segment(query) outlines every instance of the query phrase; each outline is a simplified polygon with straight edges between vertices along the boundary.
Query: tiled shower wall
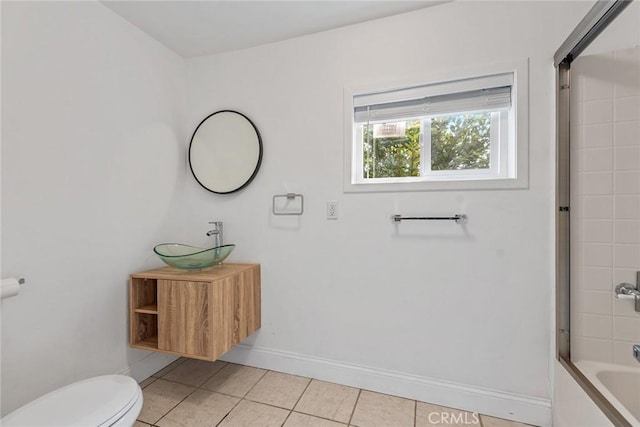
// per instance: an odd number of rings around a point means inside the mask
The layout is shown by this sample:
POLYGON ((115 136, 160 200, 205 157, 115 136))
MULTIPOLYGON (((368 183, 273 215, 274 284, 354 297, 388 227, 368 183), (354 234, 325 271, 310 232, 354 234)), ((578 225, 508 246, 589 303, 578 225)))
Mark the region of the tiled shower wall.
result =
POLYGON ((636 271, 640 271, 640 47, 578 58, 571 66, 571 305, 572 361, 585 360, 640 366, 632 357, 632 344, 640 342, 640 313, 634 311, 633 300, 615 300, 614 287, 621 282, 636 283, 636 271))

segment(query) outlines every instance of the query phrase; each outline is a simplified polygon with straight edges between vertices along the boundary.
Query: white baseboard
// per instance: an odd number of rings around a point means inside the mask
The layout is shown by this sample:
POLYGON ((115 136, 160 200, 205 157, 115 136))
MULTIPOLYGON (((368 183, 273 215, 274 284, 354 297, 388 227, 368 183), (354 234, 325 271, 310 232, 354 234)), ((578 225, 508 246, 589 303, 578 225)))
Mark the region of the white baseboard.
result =
POLYGON ((465 410, 539 426, 546 427, 551 425, 551 400, 526 396, 423 377, 320 358, 289 352, 239 344, 233 348, 220 359, 225 361, 303 376, 369 390, 465 410))
POLYGON ((150 354, 144 358, 138 361, 133 363, 127 368, 120 372, 118 374, 130 376, 138 382, 141 382, 180 357, 178 356, 156 352, 150 352, 150 354))

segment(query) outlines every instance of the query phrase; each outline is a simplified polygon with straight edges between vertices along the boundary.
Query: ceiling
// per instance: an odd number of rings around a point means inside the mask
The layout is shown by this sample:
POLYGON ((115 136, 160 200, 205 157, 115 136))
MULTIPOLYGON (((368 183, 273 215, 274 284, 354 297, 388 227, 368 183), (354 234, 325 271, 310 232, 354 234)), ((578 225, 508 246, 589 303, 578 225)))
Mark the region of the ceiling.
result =
POLYGON ((226 1, 213 0, 205 1, 160 1, 138 0, 134 1, 102 0, 104 5, 157 40, 184 57, 191 57, 212 54, 241 49, 309 34, 428 7, 445 2, 433 0, 346 0, 342 1, 330 0, 248 1, 244 0, 226 1))

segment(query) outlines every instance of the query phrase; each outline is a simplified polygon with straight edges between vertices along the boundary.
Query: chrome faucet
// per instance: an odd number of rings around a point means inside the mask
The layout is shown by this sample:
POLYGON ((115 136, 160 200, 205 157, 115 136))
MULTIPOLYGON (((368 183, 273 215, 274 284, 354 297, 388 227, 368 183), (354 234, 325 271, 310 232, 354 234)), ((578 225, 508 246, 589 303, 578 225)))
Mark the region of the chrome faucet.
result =
POLYGON ((214 222, 209 222, 209 224, 213 224, 214 228, 206 233, 207 236, 213 236, 214 238, 214 247, 222 246, 224 244, 223 241, 223 222, 221 221, 216 221, 214 222))

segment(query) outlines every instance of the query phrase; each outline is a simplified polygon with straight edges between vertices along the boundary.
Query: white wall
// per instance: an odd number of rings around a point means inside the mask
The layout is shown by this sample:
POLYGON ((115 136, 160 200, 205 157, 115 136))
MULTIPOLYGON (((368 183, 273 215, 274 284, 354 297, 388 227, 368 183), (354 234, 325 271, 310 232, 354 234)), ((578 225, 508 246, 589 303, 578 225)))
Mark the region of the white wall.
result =
POLYGON ((151 251, 153 244, 176 236, 180 188, 187 176, 183 163, 185 132, 184 61, 97 2, 2 2, 2 276, 24 276, 27 281, 20 296, 2 301, 2 414, 48 391, 75 380, 99 374, 121 372, 150 353, 131 350, 127 344, 127 281, 129 273, 160 264, 151 251))
POLYGON ((218 196, 192 185, 187 195, 198 223, 213 219, 225 221, 227 241, 239 244, 231 259, 263 263, 263 327, 249 342, 253 347, 232 351, 228 359, 265 366, 288 366, 289 370, 537 424, 550 423, 551 291, 554 283, 551 256, 553 245, 554 73, 551 56, 592 4, 575 2, 455 2, 417 12, 237 52, 187 60, 188 122, 192 130, 206 115, 223 108, 237 109, 252 118, 262 133, 265 151, 262 169, 249 188, 232 196, 218 196), (527 190, 342 194, 343 88, 510 60, 530 59, 530 186, 527 190), (270 215, 271 196, 292 191, 305 194, 305 215, 285 219, 270 215), (389 218, 393 214, 469 214, 467 228, 451 223, 404 223, 394 227, 389 218), (340 220, 325 220, 325 201, 339 200, 340 220))

